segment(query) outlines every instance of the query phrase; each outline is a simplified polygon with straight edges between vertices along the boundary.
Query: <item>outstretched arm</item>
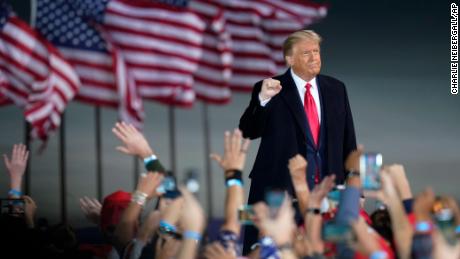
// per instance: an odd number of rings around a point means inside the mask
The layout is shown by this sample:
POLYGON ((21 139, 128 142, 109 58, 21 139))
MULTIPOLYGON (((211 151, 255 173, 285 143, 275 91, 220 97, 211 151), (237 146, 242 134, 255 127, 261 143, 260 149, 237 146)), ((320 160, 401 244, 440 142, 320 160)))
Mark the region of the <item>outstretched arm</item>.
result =
POLYGON ((138 156, 141 160, 152 155, 156 155, 145 138, 133 125, 123 122, 120 123, 116 123, 112 131, 119 140, 123 142, 123 145, 116 147, 117 150, 125 154, 138 156))
POLYGON ((130 241, 135 237, 135 230, 138 223, 138 219, 143 207, 148 199, 150 199, 155 196, 157 196, 156 191, 157 188, 161 183, 163 179, 163 175, 156 172, 150 172, 146 174, 142 174, 139 180, 136 190, 132 196, 131 202, 127 208, 123 212, 119 222, 116 227, 115 231, 115 235, 117 243, 120 247, 123 247, 130 241))
POLYGON ((289 160, 288 166, 295 192, 298 202, 300 211, 302 215, 305 215, 308 207, 308 201, 310 192, 307 183, 306 178, 307 162, 303 156, 299 154, 296 155, 289 160))
POLYGON ((184 205, 179 221, 179 225, 184 229, 183 236, 184 238, 178 254, 175 258, 182 259, 191 259, 196 258, 196 253, 197 255, 199 241, 201 241, 202 233, 206 225, 206 220, 205 215, 201 206, 194 196, 189 191, 184 188, 179 188, 182 194, 184 199, 184 205))
POLYGON ((243 132, 243 136, 246 138, 255 139, 261 136, 263 132, 267 115, 267 106, 269 101, 281 91, 282 87, 280 81, 268 78, 260 82, 256 83, 253 89, 249 106, 246 109, 240 120, 239 128, 243 132))
POLYGON ((242 171, 245 165, 246 153, 249 146, 249 140, 242 141, 242 135, 240 130, 235 129, 233 133, 225 132, 224 141, 224 153, 223 157, 217 154, 211 154, 211 156, 221 167, 224 171, 227 188, 226 192, 225 209, 225 221, 222 227, 222 230, 228 230, 239 236, 240 228, 240 223, 238 222, 237 211, 244 203, 244 193, 242 177, 242 171))
POLYGON ((4 162, 10 177, 10 188, 9 197, 14 198, 18 198, 22 195, 21 191, 22 179, 26 169, 29 152, 27 150, 25 145, 21 144, 14 144, 12 151, 11 158, 10 160, 6 154, 4 154, 4 162))

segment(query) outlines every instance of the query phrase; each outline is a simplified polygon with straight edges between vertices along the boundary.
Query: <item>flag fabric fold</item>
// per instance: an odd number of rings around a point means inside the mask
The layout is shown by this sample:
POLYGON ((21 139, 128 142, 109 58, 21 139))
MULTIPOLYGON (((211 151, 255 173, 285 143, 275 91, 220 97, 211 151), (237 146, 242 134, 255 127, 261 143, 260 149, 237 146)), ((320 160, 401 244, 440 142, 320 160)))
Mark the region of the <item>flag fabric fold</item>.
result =
POLYGON ((3 1, 0 6, 0 98, 2 103, 11 102, 24 108, 25 119, 31 124, 31 137, 45 140, 60 126, 61 116, 68 102, 72 100, 78 90, 80 84, 79 79, 73 68, 50 43, 43 38, 26 23, 15 16, 3 1))
POLYGON ((144 117, 142 98, 182 107, 190 107, 197 98, 207 103, 224 104, 231 100, 231 91, 250 91, 254 82, 272 76, 286 68, 281 46, 284 40, 290 33, 302 29, 326 16, 327 6, 299 0, 120 0, 37 0, 35 27, 47 40, 57 47, 59 52, 32 30, 15 18, 2 19, 2 60, 0 105, 12 102, 28 107, 27 118, 35 122, 34 135, 45 137, 47 129, 54 129, 59 122, 59 116, 68 101, 78 92, 76 99, 93 105, 119 107, 119 118, 141 128, 144 117), (7 35, 8 30, 19 30, 33 40, 41 43, 41 50, 33 49, 25 43, 15 43, 16 38, 7 35), (19 52, 31 53, 29 59, 11 54, 19 52), (12 61, 16 62, 14 68, 6 68, 12 61), (42 100, 51 100, 48 104, 42 100))
POLYGON ((143 124, 144 112, 141 98, 138 93, 133 77, 127 66, 124 54, 106 38, 110 36, 101 31, 96 22, 89 21, 85 18, 90 17, 101 20, 103 12, 108 1, 94 1, 91 9, 81 9, 76 6, 74 1, 60 0, 37 0, 36 21, 35 19, 36 29, 52 42, 75 69, 81 81, 81 86, 76 99, 83 102, 95 105, 118 108, 119 119, 131 123, 141 130, 143 124))

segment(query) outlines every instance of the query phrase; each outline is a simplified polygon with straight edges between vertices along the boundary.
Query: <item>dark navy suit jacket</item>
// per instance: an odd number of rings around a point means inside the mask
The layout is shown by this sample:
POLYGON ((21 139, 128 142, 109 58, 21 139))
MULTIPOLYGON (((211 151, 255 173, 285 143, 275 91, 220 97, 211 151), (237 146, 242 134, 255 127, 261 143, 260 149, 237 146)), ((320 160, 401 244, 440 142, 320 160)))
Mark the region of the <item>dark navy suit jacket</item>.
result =
POLYGON ((321 122, 319 147, 315 146, 312 138, 303 106, 289 68, 286 73, 273 78, 281 82, 282 90, 268 102, 265 108, 261 106, 258 96, 262 85, 262 80, 254 85, 250 103, 241 117, 239 127, 242 131, 245 138, 255 139, 261 137, 258 153, 252 170, 249 176, 251 180, 249 199, 250 204, 264 199, 264 194, 267 188, 279 188, 287 190, 292 194, 294 193, 287 165, 289 159, 298 153, 303 155, 308 160, 307 179, 311 189, 316 168, 319 167, 321 178, 330 174, 336 174, 336 183, 343 183, 345 179, 344 161, 347 155, 356 148, 356 139, 351 111, 345 86, 341 81, 325 75, 318 75, 316 78, 320 96, 321 108, 321 122))

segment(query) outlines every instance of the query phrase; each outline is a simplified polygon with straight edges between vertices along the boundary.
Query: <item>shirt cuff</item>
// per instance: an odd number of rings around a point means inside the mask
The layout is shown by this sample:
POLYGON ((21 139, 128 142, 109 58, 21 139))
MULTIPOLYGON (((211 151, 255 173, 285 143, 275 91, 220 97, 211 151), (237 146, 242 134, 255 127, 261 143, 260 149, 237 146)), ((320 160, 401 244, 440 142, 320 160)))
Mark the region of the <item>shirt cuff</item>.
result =
POLYGON ((267 103, 272 99, 270 98, 269 98, 265 100, 262 99, 260 93, 258 96, 260 104, 262 107, 265 107, 267 103))

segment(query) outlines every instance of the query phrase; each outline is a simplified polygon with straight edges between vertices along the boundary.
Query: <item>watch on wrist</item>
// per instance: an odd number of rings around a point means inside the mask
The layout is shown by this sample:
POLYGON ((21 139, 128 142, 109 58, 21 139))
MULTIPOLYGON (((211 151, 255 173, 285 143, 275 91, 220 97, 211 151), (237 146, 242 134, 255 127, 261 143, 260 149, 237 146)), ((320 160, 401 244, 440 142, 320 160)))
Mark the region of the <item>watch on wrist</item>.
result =
POLYGON ((308 208, 306 213, 308 213, 316 215, 320 215, 321 213, 321 209, 319 208, 308 208))
POLYGON ((347 178, 350 178, 356 176, 356 177, 360 177, 360 173, 359 172, 352 169, 351 170, 347 170, 347 178))

